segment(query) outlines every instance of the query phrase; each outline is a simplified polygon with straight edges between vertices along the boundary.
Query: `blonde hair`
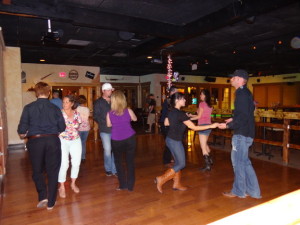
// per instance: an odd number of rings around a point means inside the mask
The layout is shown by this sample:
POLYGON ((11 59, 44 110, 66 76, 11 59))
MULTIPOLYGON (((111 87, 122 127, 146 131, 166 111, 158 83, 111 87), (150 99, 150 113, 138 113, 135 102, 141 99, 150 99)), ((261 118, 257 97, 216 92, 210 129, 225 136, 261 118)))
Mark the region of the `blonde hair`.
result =
POLYGON ((127 107, 127 103, 126 98, 123 92, 118 90, 116 91, 114 91, 111 96, 111 110, 117 115, 122 115, 124 111, 127 107))

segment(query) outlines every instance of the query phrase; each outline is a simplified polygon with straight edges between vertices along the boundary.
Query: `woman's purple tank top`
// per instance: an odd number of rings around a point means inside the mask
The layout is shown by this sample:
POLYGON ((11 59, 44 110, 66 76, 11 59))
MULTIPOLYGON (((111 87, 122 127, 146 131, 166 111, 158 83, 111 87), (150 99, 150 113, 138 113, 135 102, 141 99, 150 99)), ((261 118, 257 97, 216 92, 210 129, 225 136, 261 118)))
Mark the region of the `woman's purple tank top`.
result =
POLYGON ((126 139, 130 137, 135 134, 135 131, 132 129, 131 124, 131 118, 128 109, 125 109, 123 114, 121 115, 117 115, 112 111, 109 112, 109 116, 112 124, 111 137, 112 140, 116 140, 118 141, 126 139))

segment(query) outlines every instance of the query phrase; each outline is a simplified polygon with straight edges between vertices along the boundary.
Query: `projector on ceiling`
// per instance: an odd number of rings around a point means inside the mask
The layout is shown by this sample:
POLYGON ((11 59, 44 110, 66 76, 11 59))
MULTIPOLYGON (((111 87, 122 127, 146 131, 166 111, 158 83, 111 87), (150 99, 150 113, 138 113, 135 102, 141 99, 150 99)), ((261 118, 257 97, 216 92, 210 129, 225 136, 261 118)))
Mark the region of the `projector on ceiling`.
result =
POLYGON ((43 33, 41 39, 43 45, 46 42, 59 42, 61 37, 63 36, 63 30, 60 29, 56 31, 52 31, 51 26, 51 21, 52 20, 48 19, 48 31, 43 33))
POLYGON ((48 42, 46 41, 53 42, 59 42, 59 41, 63 34, 62 30, 58 30, 58 31, 49 32, 45 32, 42 36, 41 41, 44 42, 48 42))

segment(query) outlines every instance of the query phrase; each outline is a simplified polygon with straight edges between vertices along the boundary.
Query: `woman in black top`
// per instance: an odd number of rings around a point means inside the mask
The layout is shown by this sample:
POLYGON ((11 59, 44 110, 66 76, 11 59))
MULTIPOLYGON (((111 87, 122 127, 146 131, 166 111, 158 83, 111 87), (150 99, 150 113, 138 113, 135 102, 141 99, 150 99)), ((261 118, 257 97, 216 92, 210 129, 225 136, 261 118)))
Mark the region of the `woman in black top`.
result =
POLYGON ((185 153, 182 141, 186 127, 187 127, 195 131, 209 129, 218 127, 218 123, 210 124, 211 125, 198 126, 194 125, 184 111, 179 110, 185 106, 186 101, 182 93, 176 93, 171 96, 170 104, 172 108, 164 122, 165 126, 169 126, 169 129, 166 140, 166 144, 170 150, 174 158, 175 162, 174 166, 166 171, 163 175, 156 177, 155 182, 156 182, 158 191, 162 194, 162 188, 163 184, 169 180, 174 179, 173 189, 178 190, 185 191, 187 188, 181 185, 180 181, 181 173, 180 171, 185 167, 185 153))

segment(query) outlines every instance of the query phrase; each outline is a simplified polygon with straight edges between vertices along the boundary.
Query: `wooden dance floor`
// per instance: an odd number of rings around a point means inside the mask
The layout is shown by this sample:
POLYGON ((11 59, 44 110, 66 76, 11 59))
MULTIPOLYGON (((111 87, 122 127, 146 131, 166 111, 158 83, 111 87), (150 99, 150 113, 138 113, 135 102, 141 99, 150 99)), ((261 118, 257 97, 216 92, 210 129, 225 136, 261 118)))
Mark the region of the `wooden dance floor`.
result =
MULTIPOLYGON (((67 225, 82 224, 103 225, 121 225, 125 224, 136 225, 146 224, 161 225, 175 224, 182 225, 211 223, 239 212, 261 204, 296 190, 300 188, 300 170, 286 167, 260 160, 251 160, 257 173, 261 188, 263 198, 258 200, 249 197, 244 199, 223 197, 221 193, 230 190, 233 182, 233 175, 229 152, 213 149, 213 157, 215 161, 212 172, 201 173, 198 169, 203 163, 198 140, 187 149, 187 165, 182 174, 183 176, 182 182, 190 188, 186 192, 172 191, 172 181, 163 186, 164 193, 160 194, 157 190, 153 180, 157 176, 162 174, 166 169, 162 164, 162 154, 164 146, 162 135, 147 134, 137 135, 136 170, 136 184, 133 192, 115 190, 118 185, 117 177, 107 177, 104 172, 103 165, 103 155, 100 141, 88 140, 87 161, 81 165, 78 183, 81 192, 77 194, 73 193, 68 184, 66 199, 57 198, 56 207, 51 211, 36 208, 37 196, 31 176, 31 168, 27 153, 23 150, 11 151, 8 158, 7 167, 7 174, 4 180, 4 190, 1 197, 1 224, 6 225, 42 224, 56 225, 60 224, 67 225)), ((246 224, 247 218, 243 217, 239 224, 246 224)), ((268 212, 264 216, 272 218, 272 213, 268 212)), ((248 214, 249 218, 256 215, 248 214)))

